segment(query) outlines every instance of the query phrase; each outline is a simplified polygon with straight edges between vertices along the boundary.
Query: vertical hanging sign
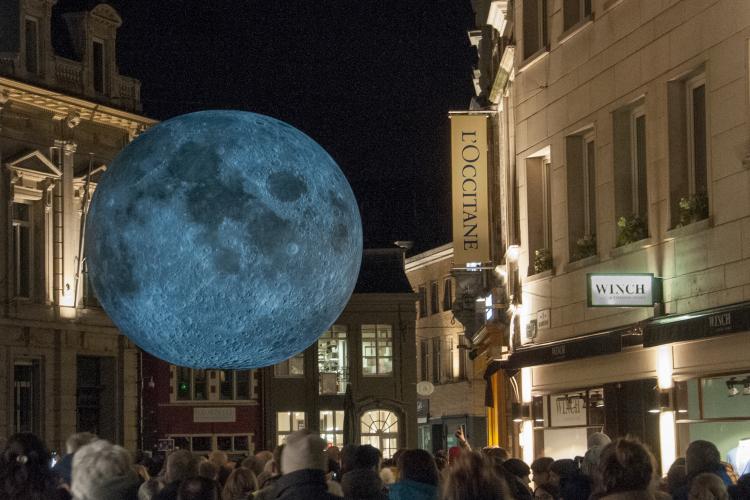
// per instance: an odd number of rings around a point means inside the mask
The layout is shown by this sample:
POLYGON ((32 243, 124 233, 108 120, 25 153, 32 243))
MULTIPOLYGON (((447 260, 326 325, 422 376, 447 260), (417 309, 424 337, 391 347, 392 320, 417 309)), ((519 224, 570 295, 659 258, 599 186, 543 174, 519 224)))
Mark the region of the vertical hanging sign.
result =
POLYGON ((487 116, 482 114, 451 114, 452 194, 454 265, 461 267, 469 263, 481 263, 490 261, 488 175, 487 116))

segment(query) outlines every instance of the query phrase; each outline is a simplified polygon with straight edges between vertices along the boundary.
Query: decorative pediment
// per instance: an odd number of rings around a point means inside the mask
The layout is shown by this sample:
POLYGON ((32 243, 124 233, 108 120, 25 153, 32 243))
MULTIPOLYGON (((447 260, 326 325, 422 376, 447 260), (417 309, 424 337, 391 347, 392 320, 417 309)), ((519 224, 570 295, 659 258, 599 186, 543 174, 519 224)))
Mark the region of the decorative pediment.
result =
POLYGON ((62 173, 44 154, 37 150, 33 150, 12 158, 5 163, 7 167, 22 177, 27 177, 36 181, 40 181, 46 178, 53 178, 57 179, 61 177, 62 173))
POLYGON ((116 28, 120 27, 122 23, 122 19, 114 8, 107 4, 103 3, 94 7, 91 11, 91 15, 96 18, 108 24, 112 25, 116 28))

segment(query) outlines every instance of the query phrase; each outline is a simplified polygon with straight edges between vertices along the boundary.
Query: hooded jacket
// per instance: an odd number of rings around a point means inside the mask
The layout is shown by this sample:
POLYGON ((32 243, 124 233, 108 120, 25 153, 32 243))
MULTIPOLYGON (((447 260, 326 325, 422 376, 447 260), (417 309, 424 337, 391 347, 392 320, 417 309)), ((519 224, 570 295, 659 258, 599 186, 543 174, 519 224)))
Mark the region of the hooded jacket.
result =
POLYGON ((328 488, 324 471, 317 469, 301 469, 281 476, 275 484, 275 498, 281 500, 340 500, 339 497, 332 495, 328 492, 328 488))
POLYGON ((343 476, 341 484, 346 500, 387 500, 388 496, 387 492, 384 488, 384 484, 378 473, 373 469, 369 468, 353 469, 343 476))
POLYGON ((419 482, 411 480, 403 480, 394 484, 390 487, 388 496, 389 500, 437 500, 438 496, 438 487, 434 485, 419 482))

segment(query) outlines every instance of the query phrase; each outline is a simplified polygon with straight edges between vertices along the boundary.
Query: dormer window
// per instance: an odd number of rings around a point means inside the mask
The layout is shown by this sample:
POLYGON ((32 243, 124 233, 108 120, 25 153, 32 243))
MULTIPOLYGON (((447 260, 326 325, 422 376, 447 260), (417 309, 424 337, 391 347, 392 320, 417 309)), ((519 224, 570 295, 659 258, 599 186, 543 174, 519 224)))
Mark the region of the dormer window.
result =
POLYGON ((32 17, 27 17, 25 20, 25 64, 27 72, 33 74, 39 74, 40 70, 39 59, 40 61, 39 40, 39 25, 38 20, 32 17))
POLYGON ((105 87, 106 83, 105 78, 105 48, 104 41, 96 39, 94 39, 92 48, 93 84, 95 92, 102 94, 105 93, 105 87))

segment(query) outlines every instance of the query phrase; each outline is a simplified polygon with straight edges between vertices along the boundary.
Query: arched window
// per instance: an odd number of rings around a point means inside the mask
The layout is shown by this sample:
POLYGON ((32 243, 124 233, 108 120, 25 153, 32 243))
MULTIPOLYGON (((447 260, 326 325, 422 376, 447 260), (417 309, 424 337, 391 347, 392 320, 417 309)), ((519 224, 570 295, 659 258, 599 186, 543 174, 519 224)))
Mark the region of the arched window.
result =
POLYGON ((391 458, 398 447, 398 417, 391 411, 378 409, 365 412, 361 418, 361 444, 369 444, 379 449, 382 453, 384 458, 391 458))

